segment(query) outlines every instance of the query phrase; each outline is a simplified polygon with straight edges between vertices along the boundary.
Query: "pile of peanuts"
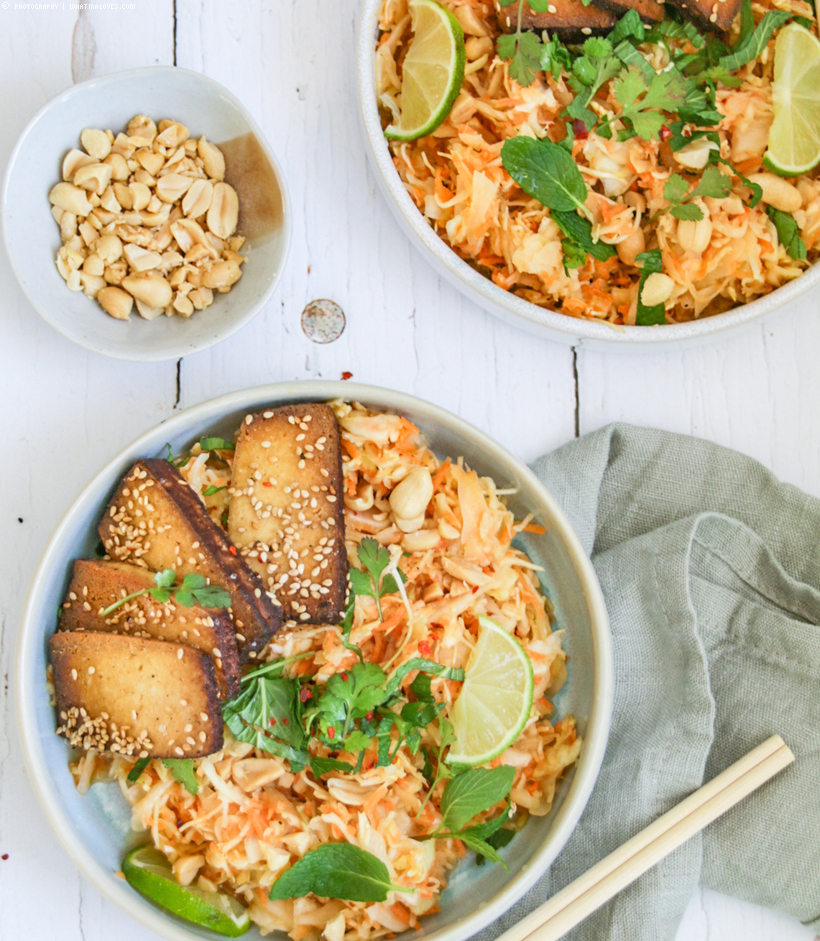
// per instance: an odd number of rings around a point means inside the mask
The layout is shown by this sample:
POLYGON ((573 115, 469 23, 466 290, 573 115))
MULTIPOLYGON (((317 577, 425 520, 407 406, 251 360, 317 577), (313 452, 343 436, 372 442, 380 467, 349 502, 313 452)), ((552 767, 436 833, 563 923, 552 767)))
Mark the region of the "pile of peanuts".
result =
POLYGON ((55 262, 69 289, 96 299, 108 314, 118 320, 129 320, 134 303, 140 316, 150 321, 161 314, 188 316, 213 304, 214 292, 225 293, 241 278, 244 257, 238 253, 245 239, 235 234, 240 208, 236 191, 225 180, 225 159, 220 149, 204 137, 192 139, 187 126, 165 119, 158 124, 144 115, 137 115, 116 138, 110 130, 85 129, 81 135, 82 150, 71 149, 62 163, 62 180, 51 189, 49 198, 63 241, 55 262))

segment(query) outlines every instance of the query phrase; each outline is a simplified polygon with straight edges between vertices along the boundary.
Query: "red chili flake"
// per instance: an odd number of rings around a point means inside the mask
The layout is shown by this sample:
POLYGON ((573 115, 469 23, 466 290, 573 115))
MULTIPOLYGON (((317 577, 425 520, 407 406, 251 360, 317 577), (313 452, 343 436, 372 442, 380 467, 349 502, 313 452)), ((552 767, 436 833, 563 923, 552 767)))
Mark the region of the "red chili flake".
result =
POLYGON ((313 695, 311 691, 307 689, 301 689, 299 695, 300 701, 304 703, 311 699, 313 695))
POLYGON ((428 657, 431 655, 432 651, 431 647, 428 641, 424 640, 418 643, 418 647, 419 653, 424 657, 428 657))
POLYGON ((368 721, 372 721, 374 716, 374 715, 373 711, 368 711, 370 712, 367 712, 365 717, 368 721))
POLYGON ((477 593, 478 589, 478 586, 474 586, 472 590, 473 595, 474 594, 477 593))
POLYGON ((348 674, 345 672, 341 672, 341 677, 344 682, 348 682, 348 674))
POLYGON ((285 718, 284 717, 281 721, 284 726, 285 724, 285 726, 289 725, 289 719, 285 718))
POLYGON ((329 727, 327 731, 328 737, 332 739, 335 737, 335 728, 333 727, 329 727))
POLYGON ((666 141, 670 139, 673 135, 671 130, 667 125, 663 125, 660 131, 659 136, 661 141, 666 141))
POLYGON ((353 373, 349 371, 343 371, 341 375, 341 379, 347 381, 345 380, 349 380, 353 377, 353 373))
POLYGON ((269 720, 269 725, 273 726, 277 724, 277 720, 275 718, 271 717, 269 720))
POLYGON ((588 138, 588 131, 584 122, 578 118, 573 121, 573 132, 576 139, 585 140, 588 138))
POLYGON ((272 485, 271 483, 267 481, 263 481, 262 484, 263 486, 268 487, 272 487, 272 485))
POLYGON ((0 859, 1 859, 4 861, 9 859, 9 855, 10 854, 6 853, 1 856, 0 855, 0 859))
POLYGON ((230 547, 229 545, 229 551, 233 556, 237 556, 237 551, 235 546, 231 545, 230 547))

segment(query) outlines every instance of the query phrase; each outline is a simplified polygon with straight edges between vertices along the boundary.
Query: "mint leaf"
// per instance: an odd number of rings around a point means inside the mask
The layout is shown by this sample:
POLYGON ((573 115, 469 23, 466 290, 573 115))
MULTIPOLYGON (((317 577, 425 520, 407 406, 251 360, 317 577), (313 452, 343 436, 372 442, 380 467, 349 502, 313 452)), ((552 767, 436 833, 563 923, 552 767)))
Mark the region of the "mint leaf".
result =
POLYGON ((135 783, 145 770, 151 760, 150 756, 138 759, 127 776, 127 781, 130 783, 135 783))
MULTIPOLYGON (((516 834, 515 829, 502 828, 488 838, 485 842, 494 849, 499 849, 509 844, 516 834)), ((480 857, 477 861, 477 865, 482 865, 484 861, 484 857, 480 857)))
POLYGON ((509 796, 515 775, 515 769, 504 764, 492 769, 473 768, 450 780, 445 788, 440 807, 442 814, 441 828, 452 832, 462 830, 471 819, 509 796))
POLYGON ((571 68, 571 56, 568 50, 554 34, 547 42, 542 43, 540 58, 540 66, 543 71, 552 75, 556 80, 560 79, 563 72, 571 68))
POLYGON ((223 720, 237 739, 250 744, 259 749, 289 760, 293 770, 298 770, 307 763, 308 757, 304 750, 305 736, 297 711, 298 687, 294 681, 285 676, 256 676, 239 695, 222 706, 223 720))
POLYGON ((736 45, 730 54, 721 58, 719 64, 725 69, 731 71, 736 70, 759 57, 768 44, 774 32, 794 16, 791 12, 779 10, 768 11, 758 24, 751 35, 747 35, 744 40, 736 45))
POLYGON ((192 759, 183 759, 162 759, 163 764, 170 770, 174 778, 185 787, 188 792, 194 796, 198 793, 199 787, 194 771, 192 759))
POLYGON ((461 668, 447 667, 434 661, 421 658, 412 658, 399 666, 391 676, 387 684, 386 689, 388 696, 395 694, 398 690, 403 679, 411 672, 418 670, 450 680, 463 681, 465 676, 465 671, 461 668))
POLYGON ((587 215, 585 203, 588 191, 582 175, 572 156, 564 148, 546 139, 539 141, 526 137, 516 137, 505 142, 501 152, 503 165, 513 180, 528 194, 552 210, 568 211, 576 209, 587 215))
POLYGON ((314 776, 318 778, 325 774, 335 771, 350 773, 354 771, 354 764, 337 759, 314 756, 310 760, 310 766, 314 776))
POLYGON ((795 260, 805 260, 807 256, 807 247, 800 235, 800 229, 792 215, 767 205, 766 213, 775 225, 778 238, 789 256, 795 260))
POLYGON ((655 273, 661 273, 663 269, 662 253, 659 248, 638 255, 636 261, 643 263, 638 291, 638 302, 636 318, 636 324, 645 326, 649 325, 662 324, 666 322, 665 309, 664 303, 648 307, 642 303, 641 297, 644 285, 650 274, 655 273))
POLYGON ((311 893, 320 896, 362 902, 384 902, 389 891, 413 892, 413 890, 392 884, 387 867, 375 856, 350 843, 326 843, 307 853, 275 881, 269 893, 270 900, 297 898, 302 898, 311 893))
POLYGON ((205 436, 200 439, 200 446, 203 451, 226 450, 235 450, 234 443, 224 438, 217 436, 205 436))
POLYGON ((592 241, 592 225, 588 219, 580 216, 574 211, 569 212, 553 211, 551 217, 572 243, 599 261, 605 261, 617 254, 614 247, 605 243, 592 241))
POLYGON ((456 835, 467 847, 477 853, 480 858, 486 858, 493 862, 502 866, 505 870, 509 871, 509 867, 499 855, 489 842, 477 838, 465 832, 456 835))
POLYGON ((633 38, 638 42, 643 42, 645 38, 646 29, 636 9, 629 9, 621 18, 607 37, 611 47, 615 47, 623 40, 633 38))

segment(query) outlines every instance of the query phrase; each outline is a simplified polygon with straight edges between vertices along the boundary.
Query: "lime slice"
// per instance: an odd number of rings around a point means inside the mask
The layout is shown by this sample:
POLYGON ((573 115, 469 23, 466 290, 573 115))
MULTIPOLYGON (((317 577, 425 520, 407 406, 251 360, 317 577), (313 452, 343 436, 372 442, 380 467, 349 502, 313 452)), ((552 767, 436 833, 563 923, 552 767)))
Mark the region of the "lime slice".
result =
POLYGON ((245 908, 233 898, 221 893, 205 891, 193 886, 181 886, 174 878, 170 865, 164 855, 150 844, 133 849, 123 860, 122 871, 129 884, 151 900, 182 918, 220 934, 231 937, 238 937, 247 931, 251 923, 245 908))
POLYGON ((464 74, 465 58, 464 36, 461 26, 452 14, 433 0, 409 0, 412 18, 413 38, 402 66, 401 113, 398 122, 387 127, 384 135, 391 139, 409 141, 429 134, 445 120, 460 90, 464 74))
POLYGON ((500 754, 517 739, 530 716, 532 706, 534 681, 531 661, 517 640, 492 620, 481 616, 478 642, 468 662, 464 684, 450 711, 450 717, 456 738, 447 758, 448 762, 475 765, 483 764, 500 754))
POLYGON ((808 172, 820 163, 820 40, 800 25, 793 24, 784 28, 778 35, 775 46, 774 78, 773 85, 774 119, 769 136, 769 146, 763 163, 777 174, 788 177, 797 176, 808 172))

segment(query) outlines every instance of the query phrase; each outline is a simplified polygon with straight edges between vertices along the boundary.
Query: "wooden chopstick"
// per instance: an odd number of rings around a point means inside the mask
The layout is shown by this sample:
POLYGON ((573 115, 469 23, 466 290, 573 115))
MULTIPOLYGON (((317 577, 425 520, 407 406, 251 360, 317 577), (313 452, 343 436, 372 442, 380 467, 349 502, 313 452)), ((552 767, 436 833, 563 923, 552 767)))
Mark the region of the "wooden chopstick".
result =
POLYGON ((499 941, 556 941, 663 858, 794 761, 794 756, 779 735, 774 735, 674 807, 500 936, 499 941))

